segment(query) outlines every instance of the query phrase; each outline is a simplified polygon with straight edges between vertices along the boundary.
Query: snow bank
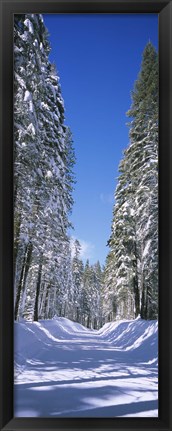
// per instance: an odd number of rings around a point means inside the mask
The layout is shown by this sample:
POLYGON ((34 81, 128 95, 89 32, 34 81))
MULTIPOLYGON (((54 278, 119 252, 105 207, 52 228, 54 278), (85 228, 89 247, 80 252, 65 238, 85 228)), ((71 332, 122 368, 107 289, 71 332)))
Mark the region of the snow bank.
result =
POLYGON ((59 342, 69 340, 73 340, 82 333, 89 330, 78 323, 69 320, 65 318, 54 317, 53 319, 47 320, 41 320, 38 322, 28 322, 23 319, 19 322, 14 322, 14 346, 15 344, 14 352, 15 376, 22 372, 25 366, 27 360, 38 355, 43 348, 52 346, 52 342, 59 342))
POLYGON ((129 351, 144 361, 152 361, 152 363, 157 363, 158 353, 158 321, 145 321, 141 319, 121 321, 107 323, 99 330, 91 330, 76 322, 73 322, 65 318, 55 317, 53 319, 47 320, 41 320, 38 322, 27 322, 23 320, 14 324, 15 350, 15 374, 17 375, 22 371, 27 359, 29 359, 38 354, 45 347, 51 347, 54 343, 79 339, 82 335, 94 338, 94 337, 101 342, 107 342, 113 346, 115 350, 122 351, 129 351))
POLYGON ((140 357, 144 357, 146 361, 147 358, 157 360, 158 354, 158 323, 156 320, 152 320, 145 321, 140 318, 133 320, 127 320, 112 322, 105 324, 99 331, 99 335, 105 340, 113 344, 113 346, 119 350, 126 351, 133 351, 135 355, 139 354, 140 357))

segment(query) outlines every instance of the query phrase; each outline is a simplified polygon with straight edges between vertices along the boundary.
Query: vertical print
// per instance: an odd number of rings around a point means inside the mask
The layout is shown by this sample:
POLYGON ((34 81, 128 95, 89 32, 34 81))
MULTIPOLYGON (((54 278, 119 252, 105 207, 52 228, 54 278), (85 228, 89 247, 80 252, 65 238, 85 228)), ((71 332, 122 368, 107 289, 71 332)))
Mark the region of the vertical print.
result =
POLYGON ((158 137, 158 110, 159 88, 158 65, 158 14, 15 14, 14 19, 14 320, 14 417, 106 417, 158 417, 158 137))

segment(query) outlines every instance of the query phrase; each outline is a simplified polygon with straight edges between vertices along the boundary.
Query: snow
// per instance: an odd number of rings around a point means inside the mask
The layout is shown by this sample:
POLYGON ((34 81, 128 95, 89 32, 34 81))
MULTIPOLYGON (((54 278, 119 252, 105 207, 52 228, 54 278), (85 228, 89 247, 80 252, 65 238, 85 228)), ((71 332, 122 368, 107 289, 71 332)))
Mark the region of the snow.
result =
POLYGON ((34 31, 32 22, 27 18, 28 19, 25 19, 24 23, 26 26, 27 27, 28 27, 30 33, 33 34, 34 34, 34 31))
POLYGON ((48 110, 49 112, 50 108, 47 103, 43 102, 41 102, 41 106, 47 110, 48 110))
POLYGON ((51 178, 53 175, 51 171, 49 169, 46 173, 45 178, 51 178))
POLYGON ((38 40, 36 38, 33 43, 34 46, 38 47, 38 40))
POLYGON ((15 372, 14 411, 16 417, 142 417, 158 417, 158 325, 157 321, 145 321, 139 318, 135 320, 126 320, 107 323, 98 331, 85 328, 81 325, 64 318, 56 317, 50 320, 44 320, 37 322, 27 322, 22 320, 14 324, 15 338, 15 372))
POLYGON ((146 244, 143 252, 143 258, 147 256, 148 255, 151 244, 151 240, 149 239, 146 244))
POLYGON ((32 97, 31 93, 27 90, 25 92, 24 98, 24 102, 28 102, 29 104, 29 109, 32 113, 33 111, 33 104, 32 97))
POLYGON ((27 131, 32 133, 34 136, 36 132, 35 133, 35 128, 33 124, 34 123, 30 123, 28 127, 27 126, 27 131))
POLYGON ((20 37, 25 43, 28 39, 28 32, 26 31, 24 31, 24 33, 20 35, 20 37))
POLYGON ((18 83, 21 87, 25 89, 26 87, 25 81, 16 73, 15 74, 15 78, 18 82, 18 83))
POLYGON ((40 44, 40 50, 43 52, 44 51, 42 41, 40 44))
POLYGON ((31 100, 32 98, 31 94, 27 89, 25 92, 24 101, 26 102, 31 100))

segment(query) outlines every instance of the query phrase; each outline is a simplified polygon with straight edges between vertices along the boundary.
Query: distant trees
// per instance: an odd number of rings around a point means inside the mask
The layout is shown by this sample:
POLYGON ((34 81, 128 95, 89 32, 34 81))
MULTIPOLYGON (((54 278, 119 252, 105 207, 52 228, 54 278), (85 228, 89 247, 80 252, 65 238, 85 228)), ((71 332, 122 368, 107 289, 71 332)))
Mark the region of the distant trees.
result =
POLYGON ((78 240, 75 240, 74 245, 74 255, 72 261, 72 269, 73 291, 73 307, 72 320, 77 321, 87 327, 96 329, 100 327, 102 322, 102 300, 103 278, 103 271, 101 267, 99 262, 91 266, 88 259, 85 264, 85 266, 80 258, 81 246, 78 240))
POLYGON ((83 300, 83 304, 84 318, 83 324, 88 327, 96 329, 100 327, 102 322, 102 300, 103 278, 103 272, 99 262, 99 260, 96 264, 92 265, 89 264, 89 260, 87 260, 85 265, 84 272, 83 300))
POLYGON ((130 145, 124 152, 124 156, 119 165, 120 174, 115 194, 115 203, 113 213, 111 236, 109 240, 110 252, 106 262, 105 275, 105 290, 110 306, 108 313, 113 318, 131 318, 136 317, 140 314, 143 319, 157 318, 158 312, 158 56, 150 41, 145 48, 140 72, 132 93, 132 105, 127 114, 132 118, 130 125, 130 145))

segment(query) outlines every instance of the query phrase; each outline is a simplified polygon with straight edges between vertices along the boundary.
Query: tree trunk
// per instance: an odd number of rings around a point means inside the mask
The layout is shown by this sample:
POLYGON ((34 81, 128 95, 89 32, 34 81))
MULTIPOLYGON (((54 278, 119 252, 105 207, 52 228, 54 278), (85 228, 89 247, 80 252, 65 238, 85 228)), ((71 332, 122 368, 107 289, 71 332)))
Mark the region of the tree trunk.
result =
POLYGON ((30 265, 32 253, 32 244, 30 243, 28 243, 25 250, 21 272, 20 278, 17 290, 16 298, 14 315, 14 319, 17 320, 18 316, 20 300, 21 298, 21 294, 24 290, 25 289, 26 281, 30 265))
POLYGON ((97 320, 98 319, 94 318, 94 329, 97 329, 97 320))
POLYGON ((76 310, 76 321, 79 322, 79 307, 77 305, 76 310))
POLYGON ((45 299, 45 283, 42 282, 41 285, 41 291, 39 305, 39 315, 43 316, 42 315, 42 311, 44 307, 45 299))
POLYGON ((141 317, 142 319, 146 319, 147 307, 147 292, 145 286, 143 285, 142 293, 141 304, 141 317))
POLYGON ((91 327, 90 326, 90 316, 88 316, 87 319, 87 328, 91 327))
POLYGON ((21 213, 15 218, 17 218, 16 224, 14 226, 14 244, 13 261, 13 272, 15 278, 16 265, 16 263, 18 252, 18 245, 20 234, 21 218, 21 213))
POLYGON ((47 312, 48 308, 48 302, 49 290, 51 285, 49 283, 47 286, 45 300, 44 307, 44 311, 43 315, 44 319, 46 319, 48 314, 47 312))
POLYGON ((135 311, 135 319, 140 313, 140 295, 138 281, 137 263, 138 256, 137 255, 137 248, 136 243, 135 241, 134 250, 135 257, 134 264, 135 276, 133 278, 133 289, 134 293, 135 311))
POLYGON ((22 287, 24 291, 25 289, 26 281, 27 277, 31 262, 32 256, 32 254, 33 246, 31 242, 29 242, 27 248, 27 252, 26 259, 25 268, 23 280, 22 287))
POLYGON ((32 254, 33 246, 31 242, 28 243, 27 251, 25 267, 24 272, 22 284, 23 297, 22 304, 22 308, 21 310, 22 314, 24 309, 26 296, 24 294, 26 287, 26 282, 30 266, 32 258, 32 254))
POLYGON ((148 290, 148 286, 146 289, 146 295, 145 293, 146 298, 145 303, 145 319, 149 319, 150 317, 149 309, 149 305, 148 290))
POLYGON ((137 273, 134 278, 134 292, 135 308, 135 319, 140 313, 140 298, 139 289, 138 282, 138 278, 137 273))
POLYGON ((43 255, 41 254, 40 262, 39 264, 38 275, 36 289, 36 293, 34 309, 34 321, 38 321, 38 310, 39 296, 41 283, 42 267, 42 261, 43 255))
POLYGON ((17 290, 15 306, 14 315, 14 319, 17 320, 18 316, 19 307, 21 295, 22 289, 22 283, 24 271, 25 265, 25 258, 23 261, 21 272, 20 278, 17 290))

